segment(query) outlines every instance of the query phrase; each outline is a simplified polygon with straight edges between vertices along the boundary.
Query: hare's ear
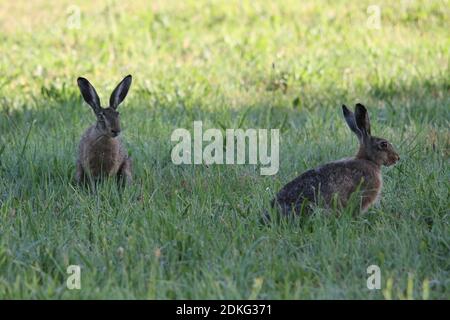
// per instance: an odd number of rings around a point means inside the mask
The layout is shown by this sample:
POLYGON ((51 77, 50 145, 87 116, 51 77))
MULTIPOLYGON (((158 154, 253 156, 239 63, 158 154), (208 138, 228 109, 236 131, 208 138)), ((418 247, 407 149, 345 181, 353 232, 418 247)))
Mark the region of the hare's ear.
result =
POLYGON ((116 109, 120 103, 124 100, 128 92, 131 85, 132 80, 132 76, 128 75, 119 83, 112 93, 110 99, 110 106, 111 108, 116 109))
POLYGON ((347 123, 347 124, 352 131, 356 134, 358 138, 361 138, 361 132, 358 128, 355 121, 355 117, 353 112, 348 109, 345 105, 342 105, 343 114, 347 123))
POLYGON ((82 95, 84 99, 92 108, 96 114, 101 110, 100 101, 99 97, 95 89, 88 80, 80 76, 77 80, 78 85, 82 95))
POLYGON ((362 134, 366 136, 370 136, 371 134, 370 126, 370 122, 368 113, 366 109, 362 104, 358 103, 355 108, 355 116, 356 124, 359 129, 362 133, 362 134))

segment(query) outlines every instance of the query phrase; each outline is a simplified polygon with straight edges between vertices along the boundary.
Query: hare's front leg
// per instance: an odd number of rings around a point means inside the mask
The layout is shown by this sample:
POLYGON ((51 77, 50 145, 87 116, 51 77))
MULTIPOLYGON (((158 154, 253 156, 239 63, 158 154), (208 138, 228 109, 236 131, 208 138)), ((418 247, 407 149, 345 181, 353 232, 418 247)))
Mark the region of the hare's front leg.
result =
POLYGON ((132 158, 126 157, 124 161, 122 163, 117 174, 117 176, 118 182, 120 186, 124 186, 128 184, 131 184, 132 180, 132 163, 131 159, 132 158))
POLYGON ((76 168, 76 182, 80 185, 85 186, 89 182, 89 178, 83 168, 80 162, 81 161, 77 161, 76 168))

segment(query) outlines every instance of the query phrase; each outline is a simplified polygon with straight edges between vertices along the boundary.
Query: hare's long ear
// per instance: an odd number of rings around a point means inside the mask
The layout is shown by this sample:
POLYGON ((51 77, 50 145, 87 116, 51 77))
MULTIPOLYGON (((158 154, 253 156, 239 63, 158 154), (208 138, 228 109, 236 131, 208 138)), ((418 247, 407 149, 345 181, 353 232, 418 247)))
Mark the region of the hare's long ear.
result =
POLYGON ((128 92, 131 85, 132 80, 132 76, 128 75, 119 83, 112 93, 110 99, 110 106, 111 108, 116 109, 120 103, 124 100, 128 92))
POLYGON ((100 112, 101 108, 100 101, 99 97, 95 89, 88 80, 80 76, 77 80, 78 85, 82 95, 84 99, 92 108, 96 114, 100 112))
POLYGON ((359 129, 362 133, 362 134, 366 136, 370 136, 371 135, 370 122, 368 113, 366 109, 362 104, 358 103, 355 108, 355 116, 356 124, 359 129))
POLYGON ((356 134, 359 139, 360 139, 362 135, 356 124, 355 119, 354 113, 348 109, 345 105, 342 105, 343 114, 347 123, 347 124, 352 131, 356 134))

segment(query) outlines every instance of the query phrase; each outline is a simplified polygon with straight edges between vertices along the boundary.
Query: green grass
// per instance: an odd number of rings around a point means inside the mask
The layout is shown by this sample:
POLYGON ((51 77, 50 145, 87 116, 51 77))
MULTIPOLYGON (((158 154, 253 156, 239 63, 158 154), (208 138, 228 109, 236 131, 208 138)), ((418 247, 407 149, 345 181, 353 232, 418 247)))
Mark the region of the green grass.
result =
POLYGON ((44 1, 22 2, 1 1, 0 19, 0 298, 121 298, 313 299, 450 298, 449 156, 450 152, 450 75, 449 71, 450 17, 448 1, 376 1, 381 9, 381 30, 366 28, 368 1, 262 1, 255 3, 242 1, 133 1, 131 6, 120 0, 93 4, 65 1, 48 3, 44 1), (341 115, 340 104, 352 105, 362 101, 369 109, 374 133, 392 141, 403 159, 395 167, 383 169, 384 187, 381 202, 363 215, 328 215, 320 209, 304 222, 281 222, 262 226, 259 216, 280 187, 308 168, 355 153, 357 146, 341 115), (94 195, 74 186, 76 150, 80 136, 95 118, 81 98, 75 80, 81 74, 92 81, 105 104, 113 87, 129 72, 135 77, 131 90, 121 109, 124 139, 134 160, 134 185, 119 196, 113 182, 105 182, 94 195), (257 166, 175 166, 171 161, 170 132, 179 127, 191 129, 193 120, 202 120, 205 128, 281 128, 280 170, 276 176, 260 176, 257 166), (66 268, 73 263, 81 266, 81 290, 66 289, 66 268), (368 291, 366 268, 373 264, 381 266, 382 290, 368 291), (81 8, 80 29, 67 29, 71 4, 81 8))

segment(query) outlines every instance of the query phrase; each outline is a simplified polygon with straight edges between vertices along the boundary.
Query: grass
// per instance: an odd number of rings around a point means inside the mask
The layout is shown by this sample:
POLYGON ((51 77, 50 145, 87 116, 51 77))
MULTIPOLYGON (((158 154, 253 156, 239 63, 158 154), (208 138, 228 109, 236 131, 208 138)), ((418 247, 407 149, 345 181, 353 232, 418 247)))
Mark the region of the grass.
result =
POLYGON ((0 298, 65 299, 79 298, 220 299, 390 299, 450 299, 450 229, 449 222, 450 86, 449 59, 450 37, 448 1, 376 1, 381 10, 381 29, 369 29, 367 25, 369 1, 249 1, 132 1, 108 1, 89 4, 76 1, 44 2, 1 1, 0 12, 0 298), (280 187, 308 168, 355 153, 357 145, 340 112, 341 103, 352 104, 363 102, 370 111, 373 132, 392 141, 403 159, 395 167, 383 169, 384 187, 381 202, 362 215, 327 215, 321 209, 301 223, 281 222, 262 226, 259 216, 280 187), (95 119, 90 109, 82 101, 74 80, 82 74, 93 82, 105 104, 113 87, 129 72, 135 76, 131 91, 121 109, 124 139, 134 160, 135 184, 120 195, 111 181, 106 181, 94 195, 74 186, 76 148, 82 133, 95 119), (280 170, 276 176, 260 176, 256 166, 175 166, 171 161, 170 132, 179 127, 192 130, 193 120, 202 120, 205 128, 281 128, 280 170), (380 265, 382 290, 369 291, 366 286, 368 265, 380 265), (72 264, 81 266, 81 290, 66 289, 67 267, 72 264), (71 28, 78 8, 81 12, 79 28, 71 28))

